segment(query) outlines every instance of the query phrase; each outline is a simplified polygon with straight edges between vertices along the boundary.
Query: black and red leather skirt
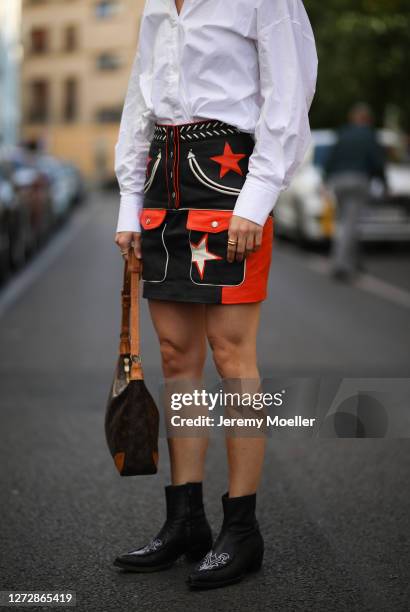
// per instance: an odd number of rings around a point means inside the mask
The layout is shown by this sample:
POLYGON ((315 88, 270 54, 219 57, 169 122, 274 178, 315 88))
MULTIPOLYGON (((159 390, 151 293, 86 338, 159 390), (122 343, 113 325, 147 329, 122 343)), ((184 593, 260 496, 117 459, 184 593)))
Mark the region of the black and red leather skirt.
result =
POLYGON ((199 303, 221 303, 228 304, 263 301, 266 297, 273 238, 273 219, 270 215, 264 226, 262 244, 258 251, 250 254, 241 262, 229 263, 226 258, 229 222, 238 196, 246 178, 249 158, 254 149, 254 140, 251 134, 245 133, 230 125, 216 120, 208 120, 175 126, 156 124, 148 156, 143 208, 141 212, 141 230, 144 286, 143 293, 144 298, 199 303))

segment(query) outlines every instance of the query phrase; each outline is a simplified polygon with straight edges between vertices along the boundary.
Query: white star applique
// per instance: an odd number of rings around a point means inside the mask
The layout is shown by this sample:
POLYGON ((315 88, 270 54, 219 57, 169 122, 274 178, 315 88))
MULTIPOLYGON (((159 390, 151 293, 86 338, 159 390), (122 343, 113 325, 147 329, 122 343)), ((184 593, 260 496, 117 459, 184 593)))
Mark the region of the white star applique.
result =
POLYGON ((205 234, 201 240, 196 244, 190 243, 192 255, 192 263, 196 264, 201 280, 203 280, 206 262, 210 260, 218 260, 223 259, 222 257, 212 253, 208 249, 208 234, 205 234))

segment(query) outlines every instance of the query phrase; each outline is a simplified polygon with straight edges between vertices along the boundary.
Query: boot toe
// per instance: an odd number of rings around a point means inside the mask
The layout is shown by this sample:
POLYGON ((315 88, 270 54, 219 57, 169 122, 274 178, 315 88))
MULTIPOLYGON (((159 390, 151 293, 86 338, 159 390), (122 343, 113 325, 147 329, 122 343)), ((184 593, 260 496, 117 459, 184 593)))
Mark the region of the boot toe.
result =
POLYGON ((147 555, 141 556, 129 553, 117 557, 114 561, 114 566, 127 571, 138 572, 154 572, 169 568, 173 564, 175 560, 174 558, 170 558, 166 555, 147 555))
POLYGON ((195 568, 188 577, 187 581, 188 585, 194 588, 213 588, 231 582, 232 573, 230 565, 231 558, 228 553, 221 553, 217 554, 212 551, 210 551, 195 568))
POLYGON ((132 553, 125 553, 116 557, 113 564, 117 567, 126 568, 140 566, 145 566, 147 563, 147 559, 139 556, 132 553))

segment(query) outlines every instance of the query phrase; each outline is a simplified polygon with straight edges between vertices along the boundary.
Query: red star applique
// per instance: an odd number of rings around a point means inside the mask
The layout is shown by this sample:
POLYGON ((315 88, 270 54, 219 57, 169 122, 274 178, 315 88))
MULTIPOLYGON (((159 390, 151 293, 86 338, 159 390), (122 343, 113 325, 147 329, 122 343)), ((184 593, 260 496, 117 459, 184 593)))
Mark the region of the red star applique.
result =
POLYGON ((223 258, 208 251, 208 234, 205 234, 197 244, 193 244, 191 241, 192 262, 196 264, 200 278, 203 280, 205 269, 206 262, 210 260, 219 260, 223 258))
POLYGON ((229 171, 233 171, 241 175, 243 174, 241 169, 238 163, 242 158, 246 157, 246 154, 233 153, 230 144, 226 141, 223 155, 213 157, 209 158, 221 165, 220 174, 220 178, 223 178, 229 171))

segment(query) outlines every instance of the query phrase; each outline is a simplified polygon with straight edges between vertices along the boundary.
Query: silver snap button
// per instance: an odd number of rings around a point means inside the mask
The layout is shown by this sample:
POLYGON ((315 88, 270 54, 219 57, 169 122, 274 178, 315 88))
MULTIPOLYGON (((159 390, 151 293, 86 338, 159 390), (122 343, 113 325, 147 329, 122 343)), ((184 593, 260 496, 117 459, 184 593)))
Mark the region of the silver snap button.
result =
POLYGON ((217 221, 212 221, 211 224, 212 227, 215 228, 219 226, 219 222, 217 221))
POLYGON ((172 193, 172 198, 175 198, 176 196, 175 192, 172 193))
POLYGON ((170 154, 170 155, 172 158, 174 154, 173 153, 172 151, 170 154))
POLYGON ((173 176, 173 172, 171 170, 170 174, 171 178, 173 176))

